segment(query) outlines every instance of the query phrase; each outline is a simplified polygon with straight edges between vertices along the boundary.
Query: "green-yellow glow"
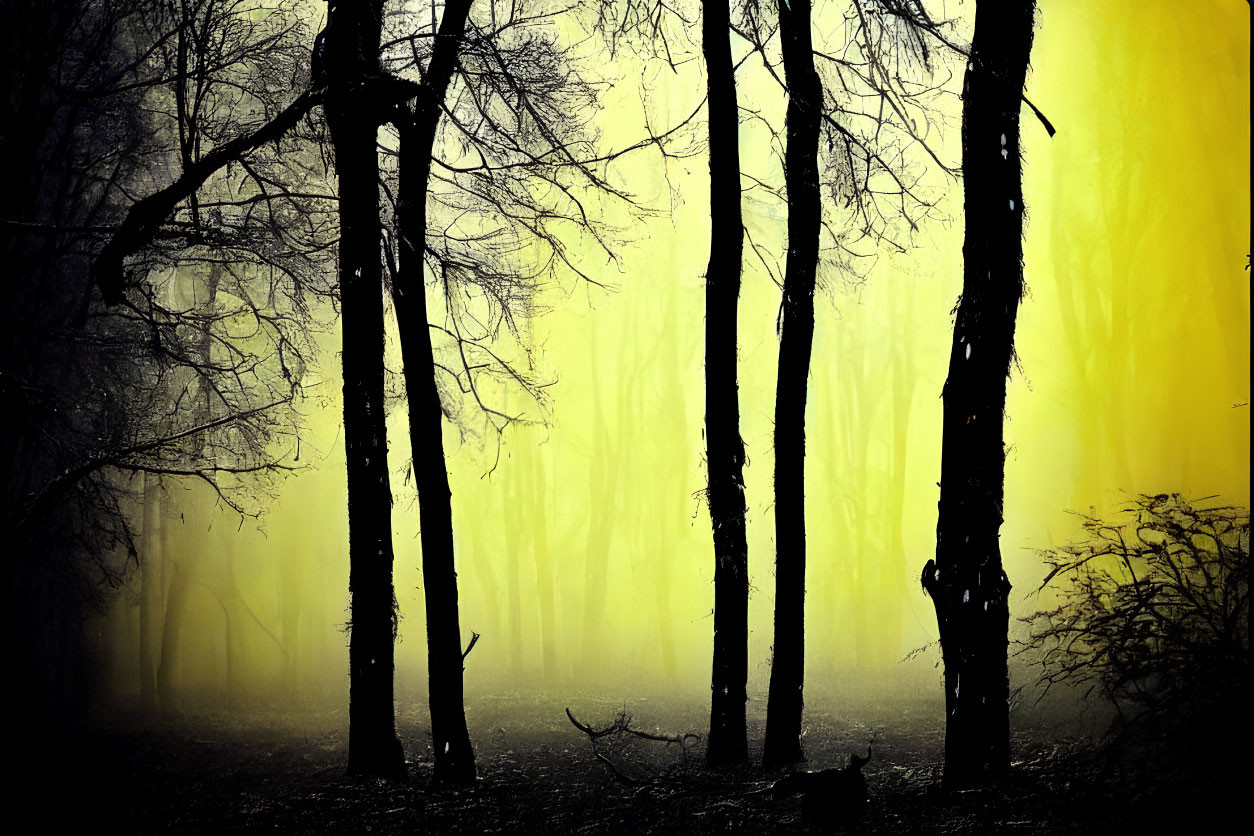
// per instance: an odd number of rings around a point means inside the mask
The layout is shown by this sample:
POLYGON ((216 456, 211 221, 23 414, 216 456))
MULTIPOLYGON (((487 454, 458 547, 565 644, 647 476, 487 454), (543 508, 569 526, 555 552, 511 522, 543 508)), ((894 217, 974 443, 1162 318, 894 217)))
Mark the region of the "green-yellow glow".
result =
MULTIPOLYGON (((1027 282, 1016 342, 1022 366, 1010 380, 1004 555, 1020 614, 1044 572, 1033 551, 1077 533, 1065 508, 1116 508, 1124 492, 1172 492, 1249 503, 1250 176, 1249 5, 1043 0, 1027 93, 1060 130, 1052 140, 1024 108, 1027 282)), ((655 153, 643 152, 616 165, 615 173, 638 197, 675 210, 630 229, 617 268, 589 246, 571 243, 596 278, 620 288, 614 294, 572 285, 540 300, 555 310, 531 323, 539 375, 559 381, 551 389, 551 426, 512 428, 497 447, 447 426, 464 637, 483 634, 465 667, 469 695, 572 689, 618 698, 663 687, 699 705, 708 689, 713 604, 710 522, 703 503, 702 274, 708 254, 707 165, 702 155, 663 168, 655 153)), ((808 417, 807 678, 820 688, 836 672, 885 670, 936 635, 935 616, 917 578, 934 545, 943 384, 953 303, 961 287, 961 188, 952 183, 940 214, 904 256, 883 255, 858 288, 830 270, 819 306, 808 417)), ((209 498, 199 487, 173 487, 165 553, 192 577, 176 682, 190 696, 238 697, 341 697, 346 690, 347 529, 336 335, 328 337, 308 400, 309 438, 301 460, 317 464, 289 480, 261 526, 208 508, 209 498)), ((746 470, 751 571, 751 699, 765 698, 773 591, 772 432, 778 290, 747 249, 741 316, 741 412, 750 465, 746 470)), ((405 481, 408 442, 400 403, 390 416, 397 593, 403 621, 397 657, 397 700, 425 704, 426 658, 415 496, 405 481)), ((122 597, 103 626, 113 684, 122 692, 137 690, 138 591, 122 597)), ((649 75, 653 125, 681 119, 700 102, 701 69, 697 63, 649 75)), ((622 77, 599 124, 616 147, 638 138, 642 123, 633 58, 618 58, 622 77)), ((748 226, 758 244, 779 251, 784 207, 753 195, 746 204, 748 226)), ((741 128, 746 170, 773 183, 781 178, 761 127, 741 128)), ((746 68, 742 95, 781 121, 782 107, 770 84, 746 68)), ((960 104, 951 97, 946 151, 956 160, 960 104)), ((400 369, 394 337, 389 366, 400 369)))

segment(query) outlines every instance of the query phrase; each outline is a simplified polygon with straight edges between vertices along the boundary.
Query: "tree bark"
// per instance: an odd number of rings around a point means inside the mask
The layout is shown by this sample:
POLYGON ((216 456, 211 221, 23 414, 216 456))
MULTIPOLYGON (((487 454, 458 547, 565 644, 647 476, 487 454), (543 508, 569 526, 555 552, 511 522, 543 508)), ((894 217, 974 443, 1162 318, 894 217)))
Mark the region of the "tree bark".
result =
POLYGON ((367 80, 379 74, 377 61, 382 5, 380 1, 331 4, 327 44, 328 88, 326 94, 326 113, 334 151, 339 188, 340 243, 339 272, 343 350, 345 447, 347 462, 351 608, 349 773, 399 778, 406 772, 402 749, 395 732, 393 690, 396 618, 392 573, 391 509, 384 406, 384 316, 381 275, 377 140, 377 114, 362 90, 367 80))
POLYGON ((743 469, 745 454, 739 427, 737 367, 737 323, 743 247, 738 139, 738 108, 730 40, 729 4, 724 0, 707 0, 702 10, 702 47, 707 69, 711 234, 710 255, 706 273, 705 316, 706 449, 708 476, 708 498, 715 550, 715 593, 711 713, 707 760, 710 765, 742 763, 747 759, 746 712, 748 659, 748 576, 743 469))
POLYGON ((443 412, 437 385, 425 292, 424 267, 426 232, 426 201, 435 134, 465 28, 470 0, 450 0, 446 3, 435 46, 413 111, 398 120, 400 139, 397 215, 399 249, 398 270, 393 283, 393 298, 400 336, 409 413, 409 429, 420 513, 420 532, 427 626, 429 690, 436 781, 468 784, 475 779, 475 764, 464 713, 462 654, 450 491, 442 438, 443 412))
POLYGON ((943 438, 936 557, 923 568, 922 584, 932 598, 937 614, 945 672, 946 734, 944 781, 952 785, 981 784, 1004 774, 1009 767, 1008 594, 1011 588, 1002 567, 999 545, 1004 483, 1003 418, 1017 311, 1023 293, 1022 242, 1023 205, 1021 183, 1019 110, 1031 48, 1034 3, 1030 0, 978 0, 972 50, 963 92, 963 161, 966 220, 963 291, 955 321, 947 380, 943 392, 943 438))
POLYGON ((776 572, 775 630, 764 748, 764 764, 771 768, 803 760, 800 738, 804 671, 805 532, 804 491, 805 413, 814 327, 814 298, 821 219, 818 160, 822 89, 813 61, 809 0, 779 0, 779 14, 782 54, 789 100, 787 105, 785 176, 788 204, 788 249, 779 326, 780 339, 774 437, 775 458, 776 572))

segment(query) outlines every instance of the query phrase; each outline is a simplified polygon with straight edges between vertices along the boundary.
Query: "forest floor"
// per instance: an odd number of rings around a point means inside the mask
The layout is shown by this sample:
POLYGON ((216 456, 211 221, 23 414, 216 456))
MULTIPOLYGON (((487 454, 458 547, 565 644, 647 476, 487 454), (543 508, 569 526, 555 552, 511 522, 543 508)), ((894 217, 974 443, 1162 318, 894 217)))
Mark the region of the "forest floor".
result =
MULTIPOLYGON (((105 832, 432 833, 939 833, 1154 833, 1185 825, 1189 833, 1237 805, 1214 781, 1192 780, 1187 773, 1145 765, 1110 767, 1094 743, 1019 724, 1013 739, 1013 773, 997 789, 944 793, 938 784, 943 732, 930 712, 903 709, 867 711, 862 718, 825 715, 807 707, 805 746, 811 770, 840 765, 874 738, 874 757, 864 771, 870 791, 866 814, 853 825, 811 811, 796 797, 776 800, 768 790, 774 777, 756 768, 714 772, 703 768, 703 739, 682 746, 634 739, 605 742, 601 749, 624 775, 645 785, 628 786, 595 757, 587 737, 569 723, 562 700, 515 696, 468 705, 480 777, 471 789, 432 787, 432 762, 425 713, 397 717, 411 765, 408 781, 394 782, 346 778, 347 735, 344 711, 277 714, 219 712, 159 721, 117 711, 73 737, 68 761, 58 760, 62 775, 34 774, 25 799, 43 825, 82 826, 105 832)), ((702 710, 676 710, 640 700, 627 705, 576 699, 575 716, 593 725, 608 725, 618 710, 630 711, 636 729, 667 732, 705 732, 702 710)), ((761 741, 760 718, 751 718, 751 741, 761 741)), ((1231 785, 1249 782, 1246 765, 1231 785)))

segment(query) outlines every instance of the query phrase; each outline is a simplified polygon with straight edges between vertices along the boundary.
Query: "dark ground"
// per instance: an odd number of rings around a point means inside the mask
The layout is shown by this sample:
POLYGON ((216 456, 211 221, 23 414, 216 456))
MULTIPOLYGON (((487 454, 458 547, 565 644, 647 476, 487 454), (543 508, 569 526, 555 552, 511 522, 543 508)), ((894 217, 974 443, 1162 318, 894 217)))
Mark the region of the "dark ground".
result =
MULTIPOLYGON (((49 743, 47 763, 19 776, 11 810, 36 809, 44 831, 74 825, 104 832, 439 833, 627 832, 738 833, 1098 833, 1196 831, 1246 808, 1231 799, 1248 784, 1249 770, 1193 768, 1155 758, 1111 767, 1090 742, 1019 724, 1014 741, 1014 769, 998 789, 943 794, 938 783, 943 732, 929 712, 899 709, 875 722, 807 712, 806 749, 811 769, 840 765, 874 735, 875 755, 865 770, 870 797, 867 813, 855 826, 837 826, 806 814, 799 799, 774 800, 767 789, 772 778, 755 768, 714 774, 702 768, 703 740, 685 747, 642 741, 609 742, 604 748, 625 775, 652 782, 642 787, 625 786, 594 758, 588 739, 565 719, 563 701, 514 696, 472 704, 468 710, 481 778, 474 788, 455 790, 430 787, 432 767, 424 716, 400 716, 398 727, 418 731, 403 738, 411 761, 409 781, 349 780, 344 773, 347 740, 344 711, 277 715, 218 712, 155 721, 117 710, 62 743, 49 743)), ((706 731, 700 707, 678 712, 642 700, 627 706, 637 728, 654 730, 653 716, 666 720, 665 732, 706 731)), ((573 700, 577 718, 606 726, 623 704, 573 700)), ((750 731, 760 753, 761 727, 750 731)))

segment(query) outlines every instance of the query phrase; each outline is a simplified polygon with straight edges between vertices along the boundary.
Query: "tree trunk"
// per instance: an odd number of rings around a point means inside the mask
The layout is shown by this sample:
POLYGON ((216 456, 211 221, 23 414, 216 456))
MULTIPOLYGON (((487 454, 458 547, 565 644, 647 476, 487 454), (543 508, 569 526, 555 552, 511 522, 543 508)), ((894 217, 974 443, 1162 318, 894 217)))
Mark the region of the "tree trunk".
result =
MULTIPOLYGON (((620 345, 620 363, 625 364, 630 357, 638 364, 633 370, 616 381, 618 408, 614 423, 609 422, 603 404, 601 381, 594 374, 589 383, 592 399, 592 455, 588 462, 588 496, 594 498, 588 517, 584 556, 583 626, 581 631, 582 651, 581 665, 584 673, 598 676, 605 671, 607 661, 605 649, 609 643, 605 625, 611 553, 621 512, 618 502, 623 470, 623 451, 630 445, 622 438, 635 416, 633 395, 639 374, 640 354, 635 348, 635 334, 629 322, 626 336, 620 345), (611 443, 612 428, 616 428, 620 436, 611 443)), ((589 352, 590 369, 600 369, 594 340, 589 352)))
POLYGON ((556 611, 552 563, 550 559, 547 531, 548 519, 546 501, 547 485, 543 455, 544 448, 529 451, 532 458, 534 510, 532 526, 533 538, 533 556, 535 565, 541 628, 541 639, 544 679, 547 689, 556 687, 558 675, 557 651, 556 647, 557 633, 555 621, 556 611))
MULTIPOLYGON (((591 428, 593 453, 588 463, 588 495, 594 499, 588 514, 584 553, 584 577, 582 601, 581 662, 583 670, 598 675, 605 661, 603 627, 608 586, 608 565, 615 520, 618 509, 612 499, 615 495, 614 487, 619 476, 619 447, 611 447, 602 401, 600 381, 594 376, 589 382, 593 402, 592 409, 593 418, 591 428)), ((589 349, 592 370, 599 369, 595 340, 589 349)), ((620 398, 625 398, 630 386, 629 381, 620 394, 620 398)))
POLYGON ((1003 417, 1017 310, 1023 291, 1021 234, 1023 214, 1019 124, 1020 102, 1031 48, 1034 4, 1031 0, 978 0, 973 44, 963 92, 963 161, 965 197, 964 283, 953 334, 948 375, 943 394, 943 441, 936 559, 924 567, 922 581, 936 608, 945 670, 946 726, 945 783, 959 785, 987 782, 1005 773, 1009 765, 1009 731, 1007 650, 1009 583, 1003 571, 999 546, 1004 476, 1003 417))
POLYGON ((745 454, 739 427, 737 367, 737 321, 743 246, 738 139, 738 114, 734 69, 730 46, 729 7, 725 0, 710 0, 702 5, 702 45, 707 71, 710 172, 711 247, 706 276, 705 367, 708 494, 715 553, 715 593, 711 714, 707 761, 711 765, 742 763, 747 757, 745 714, 748 662, 748 576, 743 469, 745 454))
POLYGON ((380 36, 381 2, 331 3, 327 47, 328 85, 325 108, 333 146, 339 187, 340 244, 339 271, 343 349, 345 447, 347 462, 351 608, 349 773, 399 778, 406 772, 401 745, 395 733, 393 689, 396 618, 392 574, 391 506, 384 407, 384 315, 381 278, 377 140, 377 115, 361 89, 368 78, 378 75, 377 54, 380 36))
MULTIPOLYGON (((885 587, 886 598, 892 602, 889 614, 893 623, 880 626, 880 630, 887 633, 885 644, 898 656, 902 650, 902 626, 903 604, 897 588, 898 581, 908 570, 904 533, 910 420, 918 377, 907 343, 902 338, 895 347, 891 373, 893 384, 893 439, 890 457, 891 487, 892 499, 889 512, 888 553, 888 569, 885 587)), ((912 289, 904 291, 907 295, 904 313, 899 308, 894 297, 892 320, 903 331, 913 319, 912 289)))
POLYGON ((161 652, 161 627, 164 617, 164 603, 162 573, 163 564, 162 507, 160 478, 152 475, 144 475, 143 542, 141 569, 139 668, 141 705, 144 710, 155 711, 158 707, 158 656, 161 652))
POLYGON ((185 564, 168 559, 165 564, 171 576, 168 589, 162 631, 161 651, 156 683, 159 704, 162 712, 171 713, 177 709, 177 698, 174 681, 189 589, 189 570, 185 564))
POLYGON ((286 652, 283 659, 281 680, 285 697, 293 704, 304 696, 301 679, 303 655, 302 638, 304 632, 305 614, 303 603, 308 586, 305 581, 307 571, 305 567, 313 550, 305 537, 301 536, 280 553, 280 563, 279 606, 282 642, 286 652))
POLYGON ((419 499, 423 583, 427 625, 429 690, 436 781, 467 784, 475 779, 475 764, 464 713, 463 694, 463 665, 450 491, 442 438, 443 413, 436 377, 425 292, 424 269, 427 189, 436 131, 468 15, 470 0, 447 1, 432 56, 423 81, 423 91, 412 113, 400 120, 399 189, 397 208, 399 267, 393 283, 393 298, 400 336, 409 414, 409 427, 415 480, 419 499))
POLYGON ((821 218, 817 160, 823 90, 813 63, 809 0, 780 0, 779 11, 782 53, 788 93, 785 174, 788 204, 788 249, 779 327, 780 341, 774 435, 775 460, 776 572, 775 630, 764 748, 764 763, 772 768, 803 759, 800 739, 804 667, 805 524, 804 499, 805 412, 814 327, 814 298, 821 218))
POLYGON ((518 547, 523 526, 520 512, 517 506, 517 496, 507 489, 504 493, 502 515, 505 546, 502 554, 506 571, 508 639, 510 673, 515 681, 520 681, 524 675, 525 669, 524 661, 525 645, 523 634, 522 568, 518 547))

